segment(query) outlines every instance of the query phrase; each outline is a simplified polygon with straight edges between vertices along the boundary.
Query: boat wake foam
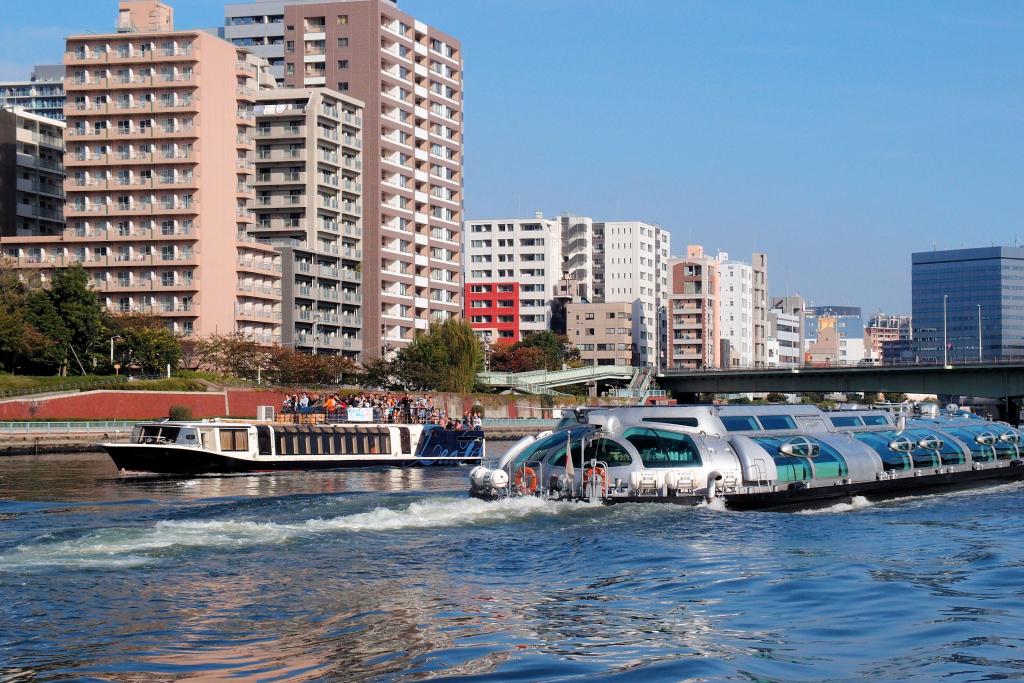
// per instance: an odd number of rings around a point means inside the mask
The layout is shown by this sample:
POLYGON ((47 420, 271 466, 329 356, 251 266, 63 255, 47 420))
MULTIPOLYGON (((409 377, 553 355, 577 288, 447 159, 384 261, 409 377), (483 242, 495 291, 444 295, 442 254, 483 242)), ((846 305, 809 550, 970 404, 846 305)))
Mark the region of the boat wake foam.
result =
POLYGON ((862 496, 853 496, 849 502, 838 503, 828 507, 814 509, 800 510, 796 514, 810 515, 844 513, 867 508, 875 506, 875 503, 862 496))
POLYGON ((165 520, 148 527, 117 527, 97 530, 76 539, 54 542, 41 539, 35 543, 21 545, 9 552, 0 555, 0 571, 52 567, 115 569, 136 567, 155 561, 161 556, 179 549, 209 547, 227 548, 283 543, 293 539, 320 534, 344 532, 380 532, 493 524, 541 515, 555 515, 574 510, 584 510, 591 506, 549 501, 533 497, 519 497, 490 502, 473 499, 435 499, 413 503, 401 509, 377 508, 366 512, 327 518, 316 518, 294 523, 283 523, 236 520, 165 520))

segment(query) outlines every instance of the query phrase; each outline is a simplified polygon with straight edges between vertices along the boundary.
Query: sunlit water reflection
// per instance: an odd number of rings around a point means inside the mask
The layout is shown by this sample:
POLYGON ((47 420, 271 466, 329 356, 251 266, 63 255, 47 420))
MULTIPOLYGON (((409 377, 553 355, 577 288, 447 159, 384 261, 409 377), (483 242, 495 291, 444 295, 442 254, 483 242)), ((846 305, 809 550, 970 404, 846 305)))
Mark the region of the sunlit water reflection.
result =
POLYGON ((408 679, 460 675, 525 680, 589 678, 787 680, 971 680, 1024 676, 1024 556, 1017 530, 1022 498, 1020 485, 873 505, 863 500, 810 514, 745 513, 651 505, 604 507, 523 500, 488 504, 465 497, 466 468, 386 470, 195 478, 120 478, 102 456, 68 455, 0 460, 0 680, 247 678, 269 680, 408 679))

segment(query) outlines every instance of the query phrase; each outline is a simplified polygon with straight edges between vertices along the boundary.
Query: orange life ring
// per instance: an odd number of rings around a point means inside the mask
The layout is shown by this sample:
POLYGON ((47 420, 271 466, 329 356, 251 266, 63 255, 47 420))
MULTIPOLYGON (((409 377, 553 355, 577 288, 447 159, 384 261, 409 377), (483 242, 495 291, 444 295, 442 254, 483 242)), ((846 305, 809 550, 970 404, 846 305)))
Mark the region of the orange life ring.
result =
POLYGON ((602 486, 602 490, 607 490, 608 484, 607 471, 603 466, 597 465, 599 466, 588 467, 584 474, 584 483, 591 481, 595 475, 601 477, 602 486))
POLYGON ((538 476, 532 467, 522 467, 516 472, 515 482, 516 486, 521 493, 534 493, 538 490, 539 481, 538 476))

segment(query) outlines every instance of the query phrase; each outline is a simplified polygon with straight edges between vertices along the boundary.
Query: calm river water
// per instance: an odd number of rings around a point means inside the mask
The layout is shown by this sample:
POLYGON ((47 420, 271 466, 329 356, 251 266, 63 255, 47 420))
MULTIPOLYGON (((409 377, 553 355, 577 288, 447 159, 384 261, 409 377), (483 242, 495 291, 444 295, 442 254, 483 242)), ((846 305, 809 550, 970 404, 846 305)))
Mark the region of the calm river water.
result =
POLYGON ((0 458, 0 680, 412 680, 442 677, 502 680, 974 680, 1024 677, 1024 545, 1021 541, 1022 488, 1016 485, 978 492, 835 508, 813 514, 747 513, 650 505, 609 508, 522 500, 488 504, 465 497, 467 468, 290 474, 189 479, 121 479, 103 455, 0 458))

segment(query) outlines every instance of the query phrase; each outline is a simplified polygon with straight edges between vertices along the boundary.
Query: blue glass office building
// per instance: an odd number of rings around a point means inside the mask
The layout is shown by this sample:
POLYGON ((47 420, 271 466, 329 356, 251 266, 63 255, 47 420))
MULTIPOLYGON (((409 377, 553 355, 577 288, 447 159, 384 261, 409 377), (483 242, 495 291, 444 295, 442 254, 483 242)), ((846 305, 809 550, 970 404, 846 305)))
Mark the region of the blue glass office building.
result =
POLYGON ((977 361, 979 356, 985 360, 1024 358, 1024 247, 989 247, 916 253, 912 254, 912 304, 914 351, 916 358, 922 362, 943 362, 945 348, 947 361, 977 361))

